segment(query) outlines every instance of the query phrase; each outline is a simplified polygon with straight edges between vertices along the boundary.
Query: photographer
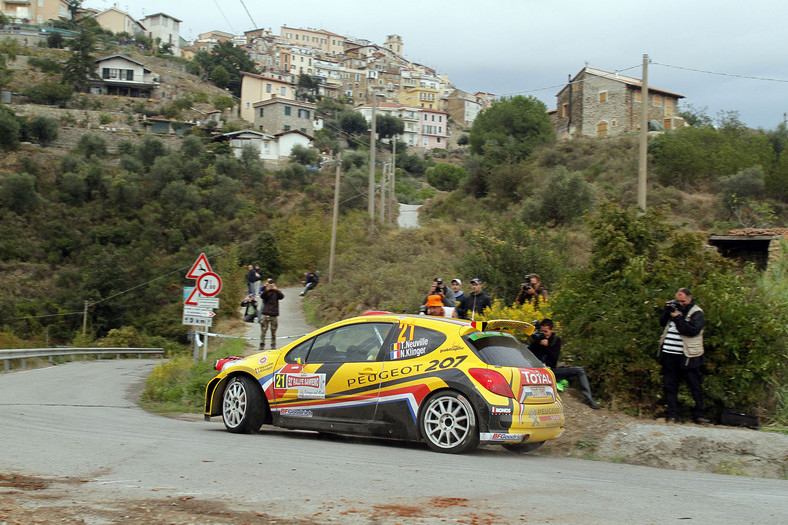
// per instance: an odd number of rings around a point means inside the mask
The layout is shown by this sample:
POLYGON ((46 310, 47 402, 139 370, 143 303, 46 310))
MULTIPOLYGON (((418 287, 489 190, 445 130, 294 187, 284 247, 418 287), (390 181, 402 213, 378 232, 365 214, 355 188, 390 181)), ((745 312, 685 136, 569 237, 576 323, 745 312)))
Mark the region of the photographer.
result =
POLYGON ((581 392, 585 398, 585 403, 594 410, 601 408, 593 399, 589 382, 583 367, 571 367, 557 366, 562 344, 561 338, 555 334, 555 328, 552 320, 547 318, 538 323, 538 330, 532 334, 529 349, 539 360, 553 371, 557 381, 577 376, 581 392))
POLYGON ((422 302, 422 306, 425 306, 430 295, 439 295, 444 306, 454 309, 456 305, 456 301, 454 293, 451 289, 444 284, 442 278, 435 278, 428 294, 427 294, 422 302))
POLYGON ((546 302, 549 296, 547 290, 541 283, 539 275, 535 274, 531 274, 525 276, 525 282, 521 283, 519 292, 515 300, 517 304, 521 305, 526 302, 533 303, 534 307, 538 309, 540 301, 541 300, 546 302))
POLYGON ((260 341, 260 350, 265 350, 265 339, 268 328, 271 330, 271 349, 276 349, 276 332, 278 327, 279 305, 279 301, 284 299, 284 295, 277 287, 273 279, 268 279, 261 294, 262 308, 260 319, 261 332, 260 341))
POLYGON ((254 294, 249 294, 239 305, 245 308, 243 318, 245 322, 254 322, 256 319, 258 314, 257 307, 257 303, 254 294))
POLYGON ((666 423, 678 423, 678 389, 682 379, 686 382, 695 404, 692 413, 693 421, 698 424, 709 424, 704 411, 701 377, 701 368, 705 360, 703 342, 704 313, 695 303, 690 291, 686 288, 678 288, 674 300, 668 301, 660 317, 660 324, 665 327, 659 342, 658 358, 662 366, 663 382, 666 404, 666 423))

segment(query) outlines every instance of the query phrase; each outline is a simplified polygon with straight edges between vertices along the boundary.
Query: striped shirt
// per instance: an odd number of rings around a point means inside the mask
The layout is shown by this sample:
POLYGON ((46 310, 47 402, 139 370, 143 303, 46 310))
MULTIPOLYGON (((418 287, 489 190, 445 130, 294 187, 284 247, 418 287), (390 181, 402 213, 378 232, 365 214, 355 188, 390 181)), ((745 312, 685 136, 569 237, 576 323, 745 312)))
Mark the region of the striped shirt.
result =
POLYGON ((684 355, 684 344, 673 320, 671 320, 668 326, 668 330, 662 345, 662 351, 666 353, 684 355))

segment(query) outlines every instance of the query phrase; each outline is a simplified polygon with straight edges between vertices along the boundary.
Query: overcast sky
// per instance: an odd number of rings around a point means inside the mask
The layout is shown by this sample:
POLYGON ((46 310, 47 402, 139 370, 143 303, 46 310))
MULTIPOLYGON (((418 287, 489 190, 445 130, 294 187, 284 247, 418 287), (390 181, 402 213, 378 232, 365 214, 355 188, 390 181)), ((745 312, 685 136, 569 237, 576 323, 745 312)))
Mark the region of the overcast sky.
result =
MULTIPOLYGON (((270 2, 259 0, 128 0, 116 3, 118 8, 137 18, 161 12, 182 20, 181 36, 188 40, 213 29, 239 34, 254 28, 271 28, 277 35, 281 26, 321 29, 382 44, 390 33, 403 37, 405 59, 427 65, 450 77, 457 88, 470 92, 485 91, 499 95, 532 94, 554 110, 559 89, 587 64, 595 68, 641 78, 643 53, 652 59, 648 71, 649 85, 684 95, 681 110, 690 105, 714 118, 721 111, 737 111, 745 125, 773 130, 788 113, 788 0, 628 0, 501 0, 486 2, 477 0, 376 2, 368 0, 308 0, 270 2)), ((83 5, 100 9, 112 8, 114 1, 86 0, 83 5)))

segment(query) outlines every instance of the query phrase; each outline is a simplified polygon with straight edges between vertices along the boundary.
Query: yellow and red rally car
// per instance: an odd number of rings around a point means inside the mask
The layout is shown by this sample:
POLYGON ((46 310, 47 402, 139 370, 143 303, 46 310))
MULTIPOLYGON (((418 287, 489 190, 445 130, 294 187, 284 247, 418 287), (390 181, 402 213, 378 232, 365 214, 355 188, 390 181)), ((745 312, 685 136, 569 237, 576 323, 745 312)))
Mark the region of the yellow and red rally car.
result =
POLYGON ((284 428, 424 441, 435 451, 455 453, 471 450, 481 443, 495 443, 516 451, 531 451, 564 433, 564 413, 552 370, 543 366, 511 332, 518 330, 531 334, 533 327, 528 323, 507 320, 475 322, 428 316, 376 313, 332 323, 277 350, 264 351, 245 358, 225 359, 216 362, 220 373, 207 384, 204 413, 206 420, 221 415, 227 431, 238 433, 257 432, 264 423, 284 428))

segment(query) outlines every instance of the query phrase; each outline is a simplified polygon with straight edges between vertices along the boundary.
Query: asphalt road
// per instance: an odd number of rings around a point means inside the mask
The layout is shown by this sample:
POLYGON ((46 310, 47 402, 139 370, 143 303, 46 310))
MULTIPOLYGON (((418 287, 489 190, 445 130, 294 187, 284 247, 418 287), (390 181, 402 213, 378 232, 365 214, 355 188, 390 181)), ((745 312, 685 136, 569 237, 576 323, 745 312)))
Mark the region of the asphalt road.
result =
POLYGON ((431 452, 423 445, 363 439, 333 438, 312 433, 286 432, 267 428, 257 435, 235 435, 225 432, 219 417, 210 422, 177 420, 146 413, 135 405, 144 380, 159 360, 121 360, 79 361, 51 367, 0 374, 0 473, 82 481, 67 496, 69 504, 117 505, 128 499, 179 498, 205 502, 220 501, 234 509, 264 513, 282 520, 301 517, 316 523, 502 523, 671 523, 688 518, 697 523, 788 523, 788 481, 685 472, 539 455, 515 455, 497 447, 486 447, 467 455, 447 455, 431 452))

